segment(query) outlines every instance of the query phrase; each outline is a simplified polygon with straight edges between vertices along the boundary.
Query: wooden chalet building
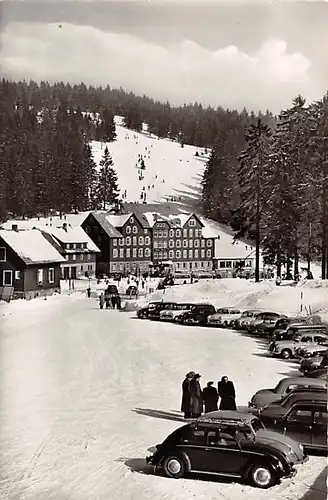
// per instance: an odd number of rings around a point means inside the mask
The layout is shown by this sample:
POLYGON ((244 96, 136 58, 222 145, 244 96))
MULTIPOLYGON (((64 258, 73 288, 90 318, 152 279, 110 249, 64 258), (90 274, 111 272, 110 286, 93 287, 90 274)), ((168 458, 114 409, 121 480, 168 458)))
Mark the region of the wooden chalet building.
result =
POLYGON ((150 226, 145 216, 132 213, 117 215, 101 212, 91 212, 81 225, 88 235, 101 251, 97 258, 97 273, 102 273, 106 274, 115 273, 143 272, 148 271, 151 260, 151 249, 152 247, 150 226))
POLYGON ((49 226, 45 228, 41 229, 45 237, 61 254, 65 260, 61 267, 62 271, 61 275, 63 279, 77 279, 83 277, 94 277, 96 273, 96 255, 100 254, 100 250, 81 227, 73 227, 69 224, 63 223, 61 227, 55 227, 49 226))
POLYGON ((49 295, 55 292, 60 293, 61 264, 64 260, 62 256, 47 240, 40 231, 34 229, 28 230, 19 230, 17 225, 13 225, 12 230, 6 229, 0 229, 0 297, 6 295, 6 290, 11 289, 10 296, 17 298, 25 298, 29 299, 39 296, 49 295))

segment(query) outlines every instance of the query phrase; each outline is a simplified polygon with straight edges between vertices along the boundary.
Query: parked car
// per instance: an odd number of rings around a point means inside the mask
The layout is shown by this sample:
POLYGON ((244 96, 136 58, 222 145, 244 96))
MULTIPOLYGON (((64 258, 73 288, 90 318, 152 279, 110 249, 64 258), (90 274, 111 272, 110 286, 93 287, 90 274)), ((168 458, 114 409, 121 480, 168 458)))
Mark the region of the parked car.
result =
POLYGON ((271 355, 285 359, 294 358, 296 349, 299 348, 305 347, 310 344, 317 344, 325 342, 328 342, 328 335, 313 333, 312 332, 316 330, 301 330, 300 334, 299 332, 295 333, 289 340, 275 341, 270 344, 268 351, 271 355))
POLYGON ((198 325, 205 326, 207 323, 207 319, 210 315, 215 313, 216 311, 214 306, 209 304, 204 304, 202 305, 197 305, 193 306, 191 310, 178 315, 176 318, 177 322, 187 325, 198 325))
POLYGON ((267 416, 268 414, 270 419, 274 418, 274 414, 280 415, 284 413, 296 403, 306 401, 306 402, 310 401, 327 400, 327 387, 323 386, 324 387, 307 387, 297 388, 289 392, 285 397, 278 401, 270 403, 262 408, 254 409, 253 408, 252 412, 259 417, 265 425, 266 414, 267 416))
POLYGON ((268 389, 263 389, 258 391, 252 396, 251 401, 247 404, 251 408, 262 408, 271 403, 276 402, 282 399, 293 390, 298 389, 309 388, 307 387, 314 388, 318 387, 321 388, 327 388, 327 382, 323 380, 314 380, 310 378, 302 377, 287 377, 289 378, 284 378, 279 381, 276 387, 268 389))
POLYGON ((286 330, 290 324, 308 324, 306 318, 308 317, 300 317, 290 318, 283 315, 283 316, 278 319, 274 322, 265 320, 263 323, 258 325, 255 331, 266 338, 273 339, 276 331, 276 333, 286 330))
POLYGON ((238 308, 227 307, 225 308, 219 308, 215 314, 208 316, 207 323, 209 326, 228 327, 233 327, 236 320, 241 316, 241 312, 238 308))
POLYGON ((304 347, 300 347, 296 349, 295 353, 295 357, 299 358, 301 360, 305 358, 310 358, 318 354, 319 354, 323 355, 327 350, 328 352, 328 343, 325 342, 317 345, 315 344, 304 347))
POLYGON ((284 436, 289 436, 303 444, 305 450, 308 454, 314 451, 327 455, 327 426, 328 422, 327 415, 327 395, 320 393, 312 393, 307 401, 305 398, 296 402, 287 408, 281 406, 279 410, 277 407, 266 408, 259 416, 267 428, 282 432, 284 436))
POLYGON ((328 381, 328 374, 327 367, 322 367, 324 368, 319 368, 313 371, 308 374, 308 378, 321 379, 328 381))
POLYGON ((236 319, 234 327, 239 330, 243 330, 247 328, 254 317, 258 314, 262 312, 260 309, 252 309, 244 311, 241 315, 240 318, 236 319))
POLYGON ((250 481, 254 485, 260 488, 268 488, 284 478, 294 476, 297 466, 308 459, 302 446, 297 442, 278 433, 267 431, 259 419, 253 415, 232 411, 215 411, 199 418, 194 422, 180 427, 167 437, 161 444, 157 445, 155 453, 146 459, 148 464, 162 469, 167 477, 174 478, 180 478, 189 473, 205 473, 250 481))
POLYGON ((291 326, 296 325, 316 325, 321 324, 321 320, 320 316, 314 315, 308 315, 306 316, 288 317, 279 319, 276 323, 275 327, 269 336, 272 340, 283 340, 284 335, 286 330, 291 326))
POLYGON ((129 285, 127 289, 126 290, 126 294, 130 296, 130 297, 134 295, 135 296, 137 296, 139 292, 138 291, 138 287, 134 285, 129 285))
POLYGON ((297 323, 292 323, 287 326, 285 330, 277 331, 273 333, 272 338, 274 340, 287 340, 292 337, 295 333, 314 332, 327 334, 328 330, 327 326, 323 324, 309 325, 297 323))
POLYGON ((282 317, 287 317, 278 313, 266 311, 267 312, 261 312, 255 316, 248 326, 247 330, 248 330, 249 333, 256 333, 257 329, 263 322, 275 324, 275 323, 278 319, 282 317))
POLYGON ((174 308, 170 309, 165 309, 160 312, 160 318, 158 318, 162 321, 175 321, 176 317, 190 310, 196 305, 200 305, 202 304, 188 303, 177 303, 174 308))
POLYGON ((166 309, 171 309, 175 307, 176 305, 176 303, 172 302, 160 302, 162 303, 158 304, 153 308, 149 311, 148 315, 148 319, 153 320, 159 320, 160 318, 160 312, 166 309))
POLYGON ((149 312, 153 310, 157 305, 162 304, 162 301, 153 301, 155 302, 150 302, 147 306, 140 308, 137 312, 137 317, 140 319, 144 319, 148 318, 148 316, 149 312))

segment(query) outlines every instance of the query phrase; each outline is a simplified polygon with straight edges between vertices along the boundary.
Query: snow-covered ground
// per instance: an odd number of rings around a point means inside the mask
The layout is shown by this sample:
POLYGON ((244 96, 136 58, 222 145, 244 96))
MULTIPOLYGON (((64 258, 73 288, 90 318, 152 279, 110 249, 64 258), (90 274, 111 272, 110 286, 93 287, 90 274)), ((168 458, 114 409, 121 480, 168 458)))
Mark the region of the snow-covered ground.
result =
MULTIPOLYGON (((114 167, 117 173, 122 196, 126 189, 126 197, 123 201, 137 202, 141 201, 140 195, 144 186, 147 203, 164 201, 173 197, 178 200, 186 197, 191 199, 198 198, 200 193, 202 176, 208 156, 203 148, 186 145, 182 148, 180 144, 166 139, 159 139, 145 131, 140 133, 127 129, 121 125, 122 121, 120 117, 115 117, 117 138, 114 142, 106 143, 114 162, 114 167), (144 180, 139 180, 139 170, 136 166, 140 154, 143 158, 146 168, 143 172, 144 180), (200 156, 194 156, 197 150, 200 156)), ((94 141, 91 144, 95 160, 98 166, 105 148, 105 143, 94 141)))
MULTIPOLYGON (((1 321, 0 452, 0 486, 3 497, 12 500, 104 500, 119 498, 123 500, 141 499, 178 500, 227 498, 232 500, 244 498, 257 500, 263 498, 296 500, 309 490, 316 477, 326 466, 325 458, 313 457, 301 467, 296 477, 272 488, 269 493, 239 483, 190 479, 172 480, 153 475, 146 466, 144 458, 152 447, 182 423, 180 411, 181 383, 187 370, 198 370, 202 375, 202 384, 226 374, 235 382, 238 406, 244 406, 257 389, 274 386, 277 381, 295 368, 294 363, 264 357, 264 347, 253 339, 234 331, 182 326, 137 320, 132 313, 98 309, 96 298, 87 299, 83 292, 30 301, 16 301, 0 306, 1 321)), ((240 279, 179 286, 165 291, 165 297, 189 297, 216 300, 216 304, 252 306, 261 303, 263 307, 285 310, 295 311, 298 289, 276 288, 270 283, 252 284, 240 279)), ((327 299, 328 289, 303 286, 302 291, 315 306, 327 299)))

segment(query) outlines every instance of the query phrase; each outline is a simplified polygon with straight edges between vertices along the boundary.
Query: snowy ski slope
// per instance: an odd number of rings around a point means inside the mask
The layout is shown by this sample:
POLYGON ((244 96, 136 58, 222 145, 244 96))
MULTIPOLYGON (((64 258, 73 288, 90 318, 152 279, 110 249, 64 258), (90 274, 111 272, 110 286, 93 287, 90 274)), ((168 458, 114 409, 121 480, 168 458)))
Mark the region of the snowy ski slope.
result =
MULTIPOLYGON (((146 203, 169 201, 172 197, 177 201, 181 201, 186 198, 195 199, 200 195, 200 185, 207 157, 204 149, 186 145, 182 148, 180 144, 166 139, 160 139, 149 133, 145 124, 142 134, 128 129, 122 125, 123 121, 121 117, 115 117, 117 139, 113 142, 107 143, 108 148, 114 162, 114 167, 117 173, 122 196, 124 201, 135 202, 140 202, 143 189, 146 194, 146 203), (143 172, 144 178, 139 180, 139 170, 136 165, 141 154, 147 168, 143 172), (197 150, 200 156, 194 156, 197 150)), ((99 164, 105 148, 105 144, 97 141, 92 141, 91 145, 96 163, 99 164)))

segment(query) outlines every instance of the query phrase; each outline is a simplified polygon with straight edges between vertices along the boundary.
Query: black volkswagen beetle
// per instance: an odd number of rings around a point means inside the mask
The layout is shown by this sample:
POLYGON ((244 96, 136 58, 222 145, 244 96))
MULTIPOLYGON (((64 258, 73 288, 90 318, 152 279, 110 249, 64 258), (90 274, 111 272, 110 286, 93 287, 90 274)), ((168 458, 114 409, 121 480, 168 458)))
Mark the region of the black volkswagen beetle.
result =
POLYGON ((266 430, 262 423, 256 416, 236 411, 215 411, 200 417, 195 421, 177 429, 164 440, 162 444, 156 446, 156 452, 151 456, 147 457, 147 463, 156 469, 161 467, 166 475, 171 478, 180 478, 189 473, 198 473, 222 476, 249 481, 254 485, 260 488, 268 488, 278 482, 283 478, 292 477, 296 472, 295 467, 307 460, 302 445, 290 438, 274 432, 266 430))

